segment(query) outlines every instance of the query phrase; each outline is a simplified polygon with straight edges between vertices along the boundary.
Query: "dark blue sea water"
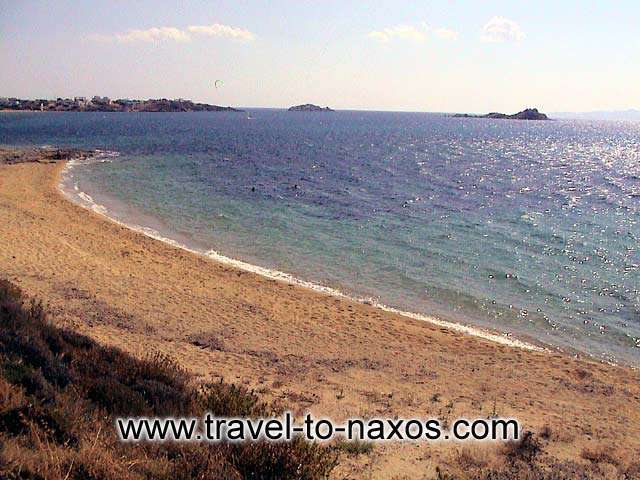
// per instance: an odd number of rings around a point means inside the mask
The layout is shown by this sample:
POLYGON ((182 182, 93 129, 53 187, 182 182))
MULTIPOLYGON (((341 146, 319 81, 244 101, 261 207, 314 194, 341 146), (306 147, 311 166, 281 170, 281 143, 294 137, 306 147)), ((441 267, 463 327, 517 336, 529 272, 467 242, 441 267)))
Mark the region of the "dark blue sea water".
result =
POLYGON ((640 365, 640 123, 569 121, 533 122, 454 118, 420 113, 342 112, 317 114, 258 109, 247 113, 106 114, 74 113, 0 114, 0 144, 73 145, 119 152, 118 156, 72 168, 68 186, 91 196, 110 215, 128 223, 151 228, 190 247, 204 251, 213 249, 227 256, 291 274, 360 297, 369 297, 403 310, 429 314, 589 353, 600 358, 640 365))

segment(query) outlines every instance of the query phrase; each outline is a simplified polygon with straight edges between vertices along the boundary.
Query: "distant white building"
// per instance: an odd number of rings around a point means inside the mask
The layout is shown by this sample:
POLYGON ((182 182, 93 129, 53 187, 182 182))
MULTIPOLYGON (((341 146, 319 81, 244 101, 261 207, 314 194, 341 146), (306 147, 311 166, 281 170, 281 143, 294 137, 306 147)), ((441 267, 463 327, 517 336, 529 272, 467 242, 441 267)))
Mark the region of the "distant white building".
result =
POLYGON ((110 104, 111 102, 111 100, 107 97, 94 96, 92 99, 92 103, 99 104, 110 104))

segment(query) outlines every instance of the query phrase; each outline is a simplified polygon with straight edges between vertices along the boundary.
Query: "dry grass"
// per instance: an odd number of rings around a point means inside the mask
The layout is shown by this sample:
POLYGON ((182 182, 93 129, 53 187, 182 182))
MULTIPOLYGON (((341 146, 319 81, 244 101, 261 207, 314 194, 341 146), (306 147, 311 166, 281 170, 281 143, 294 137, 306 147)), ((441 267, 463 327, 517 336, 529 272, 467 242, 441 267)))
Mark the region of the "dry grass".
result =
POLYGON ((531 432, 525 432, 519 441, 506 444, 498 448, 471 449, 467 448, 457 451, 447 463, 437 469, 436 480, 605 480, 611 479, 632 480, 640 478, 640 464, 635 458, 625 461, 617 455, 612 448, 599 447, 592 450, 584 450, 582 456, 587 462, 562 461, 544 452, 545 443, 531 432))
POLYGON ((273 408, 256 394, 242 387, 220 382, 194 387, 191 376, 163 356, 153 356, 145 360, 136 359, 114 348, 105 348, 84 336, 54 327, 48 322, 40 303, 26 303, 19 289, 5 281, 0 281, 0 478, 15 479, 220 479, 325 479, 336 464, 336 454, 332 449, 297 440, 289 443, 255 443, 210 445, 175 443, 124 444, 117 439, 114 423, 115 416, 136 415, 158 416, 177 415, 199 416, 208 411, 215 415, 236 416, 261 416, 273 413, 273 408))
POLYGON ((350 456, 367 455, 371 453, 374 448, 374 444, 370 442, 358 440, 339 440, 333 444, 332 448, 337 451, 342 452, 350 456))
POLYGON ((581 457, 586 460, 587 460, 593 464, 608 464, 616 466, 620 466, 621 460, 616 454, 613 448, 606 445, 602 445, 591 448, 585 448, 581 453, 581 457))
POLYGON ((200 332, 201 333, 194 334, 187 336, 187 341, 192 344, 200 348, 207 349, 214 351, 224 351, 225 349, 223 341, 219 337, 212 333, 200 332))

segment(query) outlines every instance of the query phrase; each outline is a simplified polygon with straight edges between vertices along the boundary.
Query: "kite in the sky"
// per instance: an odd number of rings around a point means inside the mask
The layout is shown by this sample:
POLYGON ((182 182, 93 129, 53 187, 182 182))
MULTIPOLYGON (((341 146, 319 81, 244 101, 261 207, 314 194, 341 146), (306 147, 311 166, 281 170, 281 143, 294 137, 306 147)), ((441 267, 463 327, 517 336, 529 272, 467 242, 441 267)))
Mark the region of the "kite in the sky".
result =
POLYGON ((214 84, 215 88, 218 88, 223 85, 223 81, 221 80, 215 80, 214 84))

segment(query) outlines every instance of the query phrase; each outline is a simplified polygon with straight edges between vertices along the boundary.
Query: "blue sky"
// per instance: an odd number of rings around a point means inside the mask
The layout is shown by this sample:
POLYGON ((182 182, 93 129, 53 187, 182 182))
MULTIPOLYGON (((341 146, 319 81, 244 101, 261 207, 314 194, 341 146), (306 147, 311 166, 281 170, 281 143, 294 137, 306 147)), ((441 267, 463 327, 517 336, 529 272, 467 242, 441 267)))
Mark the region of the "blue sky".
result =
POLYGON ((547 112, 640 108, 640 2, 550 1, 390 1, 386 2, 314 1, 195 1, 191 2, 117 1, 21 2, 0 0, 0 96, 41 97, 106 95, 115 98, 181 97, 224 105, 278 107, 310 102, 341 108, 424 111, 514 111, 534 105, 547 112), (225 84, 217 90, 212 84, 218 78, 225 84))

